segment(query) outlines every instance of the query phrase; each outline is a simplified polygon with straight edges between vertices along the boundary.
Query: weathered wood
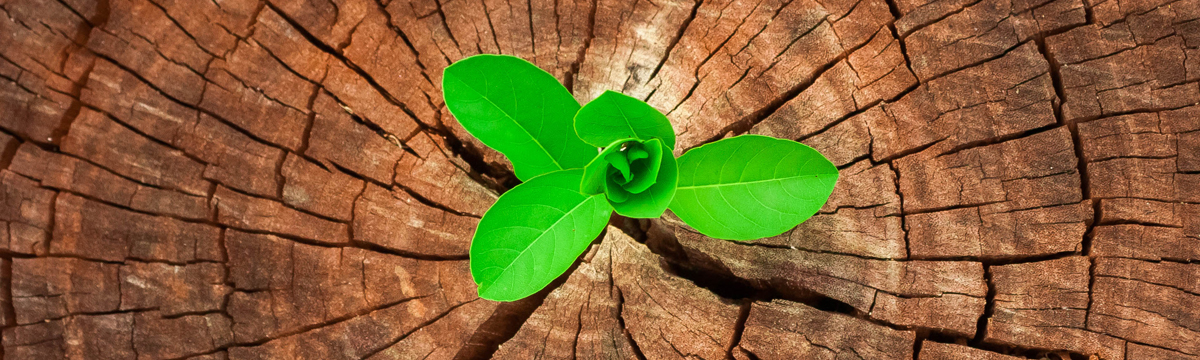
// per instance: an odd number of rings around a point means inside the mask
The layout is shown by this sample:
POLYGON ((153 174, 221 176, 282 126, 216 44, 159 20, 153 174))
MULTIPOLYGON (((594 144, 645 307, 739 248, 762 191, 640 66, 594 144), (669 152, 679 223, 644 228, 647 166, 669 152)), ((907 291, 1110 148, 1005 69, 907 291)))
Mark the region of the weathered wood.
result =
POLYGON ((922 342, 922 347, 918 359, 927 360, 1012 360, 1021 359, 1021 357, 1010 356, 978 349, 971 348, 966 346, 929 341, 922 342))
POLYGON ((913 358, 912 349, 910 345, 916 336, 910 331, 899 331, 841 314, 828 313, 804 305, 783 300, 776 300, 771 302, 756 302, 751 307, 737 351, 743 357, 748 354, 760 359, 835 359, 850 356, 863 359, 913 358))
POLYGON ((621 320, 622 290, 614 284, 613 277, 613 248, 624 239, 617 239, 619 229, 610 228, 611 232, 599 244, 595 244, 579 266, 561 286, 550 293, 539 308, 529 318, 512 339, 500 345, 495 357, 501 359, 569 358, 635 358, 632 340, 628 336, 621 320))
POLYGON ((716 359, 819 358, 1017 359, 1021 358, 1200 359, 1200 6, 1200 0, 872 0, 720 1, 270 0, 0 0, 0 210, 0 347, 8 358, 132 359, 365 358, 383 359, 526 358, 716 359), (614 89, 646 101, 667 115, 678 134, 678 153, 723 137, 752 133, 801 141, 826 154, 842 171, 828 203, 808 222, 777 236, 742 243, 707 238, 669 215, 653 220, 616 219, 574 267, 550 288, 520 303, 502 304, 479 299, 467 266, 473 229, 496 198, 517 183, 508 160, 470 136, 447 110, 441 92, 442 70, 455 61, 480 53, 503 53, 528 59, 562 81, 581 103, 614 89))
POLYGON ((996 290, 994 315, 989 320, 987 338, 1001 343, 1033 345, 1031 347, 1051 349, 1064 349, 1086 354, 1097 354, 1106 359, 1122 359, 1123 340, 1087 330, 1089 302, 1088 281, 1090 262, 1084 257, 1073 256, 1061 259, 999 266, 991 268, 993 282, 996 290))
POLYGON ((727 275, 750 282, 753 286, 778 292, 786 298, 803 298, 812 293, 844 303, 870 317, 898 325, 934 328, 971 337, 976 331, 975 323, 983 313, 987 288, 982 264, 974 261, 912 261, 872 259, 843 254, 820 252, 800 249, 745 245, 706 237, 677 224, 668 224, 674 231, 669 237, 654 240, 666 243, 665 247, 677 246, 689 265, 701 271, 727 275))
POLYGON ((586 357, 629 358, 634 356, 633 346, 639 355, 649 358, 691 357, 706 359, 723 358, 732 344, 735 324, 741 310, 739 304, 720 297, 681 278, 669 276, 654 254, 615 227, 610 227, 606 235, 589 255, 590 259, 577 272, 582 277, 570 278, 558 289, 550 294, 540 308, 511 340, 501 345, 497 358, 560 358, 576 356, 586 357))

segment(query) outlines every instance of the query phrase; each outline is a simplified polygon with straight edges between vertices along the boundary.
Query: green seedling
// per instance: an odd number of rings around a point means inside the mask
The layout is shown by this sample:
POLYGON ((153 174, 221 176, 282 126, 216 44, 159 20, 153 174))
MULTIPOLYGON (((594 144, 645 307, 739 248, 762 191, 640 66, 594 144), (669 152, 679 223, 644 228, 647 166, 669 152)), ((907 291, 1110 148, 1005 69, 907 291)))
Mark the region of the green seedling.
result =
POLYGON ((499 301, 515 301, 536 293, 566 271, 603 230, 613 212, 631 218, 658 218, 668 209, 696 231, 711 237, 730 240, 749 240, 779 235, 813 216, 830 196, 839 173, 836 167, 816 150, 797 142, 758 135, 740 135, 696 147, 675 159, 675 133, 666 116, 642 101, 610 90, 582 107, 554 77, 530 63, 512 56, 478 55, 454 63, 443 71, 444 102, 460 124, 481 142, 507 156, 522 183, 504 193, 480 220, 470 246, 470 270, 482 298, 499 301))

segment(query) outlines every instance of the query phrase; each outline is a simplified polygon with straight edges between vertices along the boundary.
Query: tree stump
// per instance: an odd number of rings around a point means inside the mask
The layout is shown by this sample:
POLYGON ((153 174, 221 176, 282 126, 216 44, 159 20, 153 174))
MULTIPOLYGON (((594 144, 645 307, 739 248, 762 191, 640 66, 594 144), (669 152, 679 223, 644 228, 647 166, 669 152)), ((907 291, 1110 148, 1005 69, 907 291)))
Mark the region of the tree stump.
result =
POLYGON ((1200 359, 1200 0, 764 0, 439 1, 435 0, 13 0, 0 5, 0 254, 2 353, 8 359, 483 359, 1131 359, 1200 359), (740 243, 707 238, 669 215, 651 220, 614 219, 574 267, 538 295, 508 304, 479 299, 467 267, 473 228, 498 195, 518 183, 505 159, 467 134, 446 109, 441 92, 442 70, 454 61, 479 53, 511 54, 531 61, 560 79, 582 104, 611 89, 642 99, 669 116, 680 140, 677 153, 724 137, 752 133, 797 140, 822 151, 842 170, 834 195, 816 217, 779 236, 740 243))

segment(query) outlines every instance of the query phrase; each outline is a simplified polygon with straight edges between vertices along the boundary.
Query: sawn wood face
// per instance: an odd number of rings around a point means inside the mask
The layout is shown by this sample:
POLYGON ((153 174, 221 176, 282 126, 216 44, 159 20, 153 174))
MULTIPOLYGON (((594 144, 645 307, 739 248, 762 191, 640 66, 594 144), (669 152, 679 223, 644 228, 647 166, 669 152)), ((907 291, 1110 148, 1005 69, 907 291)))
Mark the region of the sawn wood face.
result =
POLYGON ((337 0, 329 1, 15 0, 0 3, 0 300, 3 356, 16 359, 482 358, 927 359, 1200 359, 1200 38, 1200 3, 1196 0, 875 0, 651 1, 337 0), (645 101, 667 115, 677 135, 675 154, 724 137, 752 133, 800 141, 824 153, 842 170, 832 197, 813 219, 776 237, 736 243, 703 237, 671 216, 643 221, 617 219, 566 274, 534 297, 508 304, 480 300, 466 262, 473 229, 497 196, 517 183, 509 163, 460 128, 441 99, 442 68, 479 52, 517 55, 552 73, 583 104, 611 89, 645 101))

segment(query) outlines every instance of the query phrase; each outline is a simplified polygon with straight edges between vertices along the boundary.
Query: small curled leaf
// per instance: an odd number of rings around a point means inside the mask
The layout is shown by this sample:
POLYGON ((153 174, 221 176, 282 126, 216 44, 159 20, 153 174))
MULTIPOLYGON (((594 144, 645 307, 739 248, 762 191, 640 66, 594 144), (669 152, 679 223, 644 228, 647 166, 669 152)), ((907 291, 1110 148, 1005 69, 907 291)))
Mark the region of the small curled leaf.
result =
POLYGON ((601 154, 585 167, 581 190, 585 194, 604 194, 617 213, 632 218, 653 218, 661 216, 671 202, 674 195, 678 175, 676 160, 669 149, 658 139, 640 141, 630 138, 611 142, 601 154))

